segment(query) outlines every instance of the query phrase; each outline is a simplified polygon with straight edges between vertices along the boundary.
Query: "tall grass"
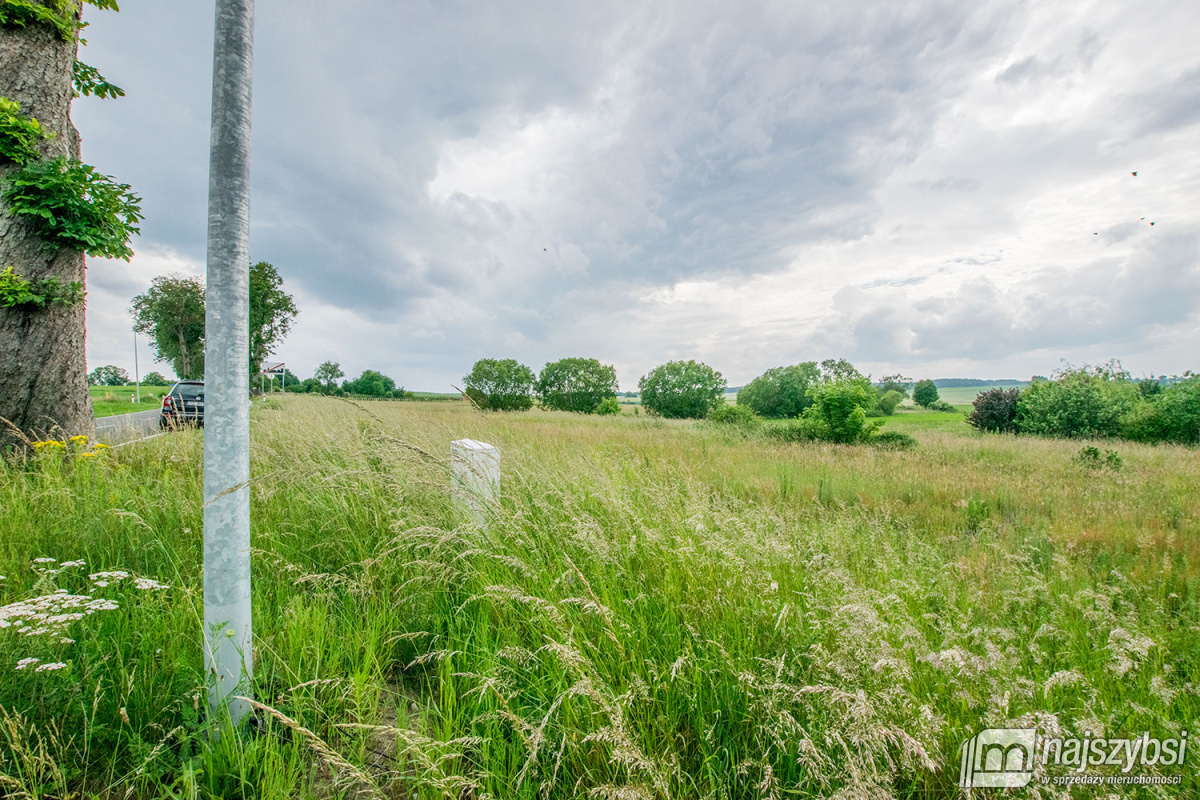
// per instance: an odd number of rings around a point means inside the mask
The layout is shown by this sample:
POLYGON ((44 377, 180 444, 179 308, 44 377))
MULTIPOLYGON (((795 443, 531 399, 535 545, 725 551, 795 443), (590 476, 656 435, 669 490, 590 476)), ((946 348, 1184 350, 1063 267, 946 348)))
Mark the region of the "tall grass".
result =
MULTIPOLYGON (((8 465, 0 475, 0 604, 54 592, 110 598, 120 606, 68 623, 61 638, 0 631, 0 781, 11 796, 62 797, 72 792, 143 797, 637 797, 949 796, 956 791, 958 744, 982 727, 1039 723, 1046 732, 1164 736, 1198 727, 1197 598, 1200 467, 1194 450, 1120 445, 1123 469, 1091 469, 1074 457, 1081 444, 916 431, 922 447, 905 453, 821 445, 777 445, 704 426, 624 417, 598 419, 559 414, 483 415, 457 405, 365 403, 288 396, 280 408, 256 408, 252 491, 257 728, 207 736, 201 676, 200 432, 182 432, 85 460, 54 455, 8 465), (468 435, 502 449, 503 493, 483 527, 456 512, 445 459, 450 440, 468 435), (99 588, 87 575, 116 569, 132 575, 99 588), (15 667, 27 658, 68 665, 53 672, 15 667), (137 589, 133 575, 171 584, 168 590, 137 589)), ((1060 787, 1034 786, 1031 796, 1058 796, 1060 787)))

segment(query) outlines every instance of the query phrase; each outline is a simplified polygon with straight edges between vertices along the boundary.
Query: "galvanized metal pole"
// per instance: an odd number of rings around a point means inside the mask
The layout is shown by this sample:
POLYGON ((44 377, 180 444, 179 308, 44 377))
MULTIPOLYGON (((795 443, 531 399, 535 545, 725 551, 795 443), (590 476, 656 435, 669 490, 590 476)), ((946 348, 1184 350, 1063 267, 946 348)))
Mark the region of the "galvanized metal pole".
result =
POLYGON ((135 369, 135 389, 137 397, 136 402, 140 407, 140 376, 138 364, 137 343, 137 335, 135 330, 134 335, 134 347, 135 369))
POLYGON ((253 671, 251 609, 249 482, 249 250, 248 246, 253 28, 253 0, 216 0, 211 139, 206 297, 204 483, 204 596, 205 664, 210 706, 217 710, 227 703, 230 716, 235 723, 252 709, 244 701, 229 699, 231 694, 249 697, 253 671))

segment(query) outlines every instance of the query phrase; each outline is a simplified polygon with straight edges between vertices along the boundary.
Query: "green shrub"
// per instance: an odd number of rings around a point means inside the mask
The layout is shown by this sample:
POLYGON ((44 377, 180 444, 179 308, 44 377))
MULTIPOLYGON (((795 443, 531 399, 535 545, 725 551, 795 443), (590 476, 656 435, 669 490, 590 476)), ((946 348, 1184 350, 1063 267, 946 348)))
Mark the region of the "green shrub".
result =
POLYGON ((1002 433, 1016 431, 1017 406, 1020 395, 1020 389, 1008 389, 996 388, 980 393, 975 399, 973 405, 974 409, 967 417, 968 424, 980 431, 1002 433))
POLYGON ((133 194, 128 186, 96 172, 94 167, 61 157, 55 159, 32 161, 9 178, 4 194, 9 215, 30 217, 45 240, 55 246, 80 250, 91 256, 129 260, 133 253, 129 246, 129 238, 140 231, 136 224, 143 218, 140 212, 140 198, 133 194))
POLYGON ((1188 374, 1185 379, 1150 395, 1148 399, 1135 405, 1122 421, 1122 431, 1127 438, 1145 442, 1169 442, 1183 444, 1193 444, 1200 440, 1200 376, 1188 374))
POLYGON ((1057 374, 1053 380, 1034 383, 1022 392, 1018 400, 1016 425, 1019 432, 1066 438, 1113 437, 1122 434, 1122 421, 1133 409, 1139 393, 1126 376, 1110 367, 1084 368, 1069 368, 1057 374))
POLYGON ((760 425, 762 421, 750 408, 740 405, 724 404, 713 409, 708 415, 707 420, 711 422, 723 425, 735 426, 742 429, 751 429, 760 425))
POLYGON ((741 389, 737 395, 737 405, 747 407, 763 418, 790 418, 799 416, 812 402, 807 390, 821 379, 820 370, 815 362, 805 362, 800 364, 769 369, 741 389))
POLYGON ((929 379, 918 381, 913 390, 913 400, 917 405, 928 408, 933 403, 939 400, 939 393, 933 381, 929 379))
POLYGON ((639 383, 642 405, 648 412, 669 418, 705 418, 712 409, 723 403, 726 384, 724 377, 706 364, 690 360, 670 362, 657 367, 640 379, 639 383))
POLYGON ((909 435, 898 431, 881 431, 874 434, 867 442, 871 445, 882 449, 897 450, 909 450, 915 448, 918 444, 916 439, 909 435))
POLYGON ((595 414, 603 416, 610 415, 619 415, 621 411, 620 403, 615 396, 611 396, 605 398, 598 403, 594 410, 595 414))
POLYGON ((894 414, 895 410, 904 399, 904 394, 897 390, 889 390, 880 396, 876 402, 876 406, 883 415, 890 416, 894 414))
POLYGON ((927 410, 941 412, 954 412, 958 410, 955 407, 949 403, 941 400, 934 400, 926 406, 927 410))
POLYGON ((804 417, 810 420, 819 432, 818 438, 841 444, 852 444, 869 439, 882 422, 867 422, 866 410, 875 404, 875 391, 866 378, 846 380, 835 380, 819 384, 811 389, 813 404, 805 413, 804 417))
POLYGON ((1104 451, 1103 456, 1099 449, 1093 446, 1087 446, 1080 450, 1075 459, 1087 469, 1098 469, 1102 467, 1106 467, 1114 471, 1120 471, 1124 466, 1124 461, 1117 451, 1109 449, 1104 451))

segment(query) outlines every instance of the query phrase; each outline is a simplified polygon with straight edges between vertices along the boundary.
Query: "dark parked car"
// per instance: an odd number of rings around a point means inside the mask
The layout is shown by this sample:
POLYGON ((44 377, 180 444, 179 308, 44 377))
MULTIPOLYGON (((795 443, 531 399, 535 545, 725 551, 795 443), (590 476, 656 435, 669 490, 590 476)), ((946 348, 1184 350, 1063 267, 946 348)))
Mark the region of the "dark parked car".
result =
POLYGON ((203 426, 204 418, 204 385, 202 381, 183 381, 174 385, 171 390, 163 399, 160 417, 160 428, 179 427, 188 424, 203 426))

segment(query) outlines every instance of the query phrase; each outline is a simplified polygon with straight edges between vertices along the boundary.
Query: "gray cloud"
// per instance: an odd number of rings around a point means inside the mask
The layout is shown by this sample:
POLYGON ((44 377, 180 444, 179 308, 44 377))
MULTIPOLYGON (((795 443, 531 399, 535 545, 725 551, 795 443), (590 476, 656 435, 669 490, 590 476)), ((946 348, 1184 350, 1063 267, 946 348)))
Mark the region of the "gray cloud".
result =
MULTIPOLYGON (((262 0, 258 3, 251 253, 275 264, 304 304, 287 356, 302 370, 336 357, 351 371, 383 367, 408 386, 443 385, 483 355, 515 355, 531 361, 590 351, 622 364, 622 380, 669 356, 702 352, 752 367, 766 351, 804 352, 848 325, 860 358, 932 359, 940 353, 987 360, 1008 352, 1003 335, 1025 349, 1087 339, 1027 318, 1085 309, 1038 299, 1052 271, 1000 258, 1030 226, 1029 204, 1109 170, 1126 175, 1124 160, 1142 135, 1194 126, 1195 62, 1179 65, 1159 87, 1106 89, 1098 76, 1119 73, 1121 19, 1047 40, 1035 8, 999 3, 844 4, 840 6, 540 2, 493 8, 463 3, 408 5, 352 0, 337 5, 262 0), (795 318, 764 318, 747 298, 663 312, 644 298, 685 284, 731 285, 773 277, 773 291, 796 292, 795 318), (1104 107, 1062 120, 1053 113, 1085 89, 1127 100, 1126 110, 1104 107), (901 246, 921 250, 902 265, 893 256, 901 246), (891 293, 921 290, 920 308, 891 293), (1013 269, 1033 276, 1027 285, 1004 280, 1013 269), (869 259, 848 261, 854 248, 867 248, 869 259), (957 294, 935 294, 953 276, 957 294)), ((129 0, 118 14, 92 13, 87 59, 129 92, 119 103, 80 100, 75 114, 87 159, 133 185, 146 199, 140 254, 171 253, 173 266, 203 269, 206 206, 211 7, 129 0)), ((1062 220, 1108 246, 1133 246, 1141 229, 1130 225, 1147 205, 1166 215, 1179 204, 1156 196, 1121 208, 1090 208, 1084 220, 1062 220)), ((149 281, 148 266, 97 263, 90 270, 94 295, 124 304, 149 281)), ((92 316, 91 361, 118 361, 105 342, 124 340, 114 317, 92 316)), ((1143 269, 1153 271, 1176 256, 1149 248, 1143 269)), ((1185 27, 1170 21, 1137 21, 1168 33, 1185 27)), ((1075 330, 1108 337, 1111 331, 1081 324, 1075 330)))

